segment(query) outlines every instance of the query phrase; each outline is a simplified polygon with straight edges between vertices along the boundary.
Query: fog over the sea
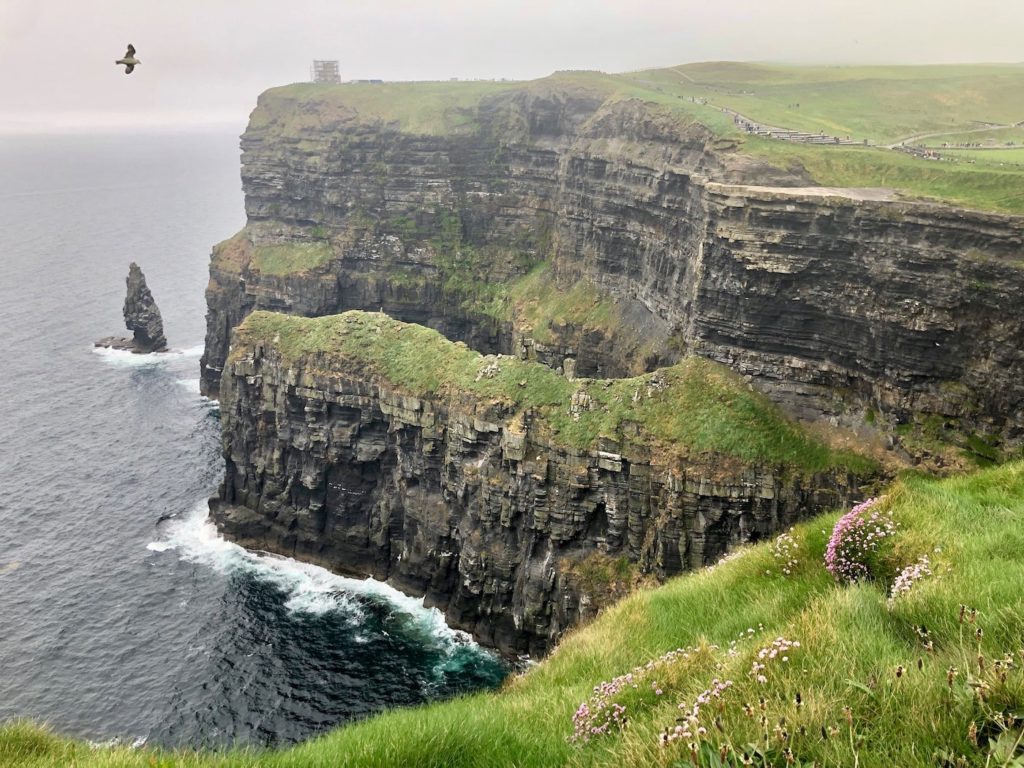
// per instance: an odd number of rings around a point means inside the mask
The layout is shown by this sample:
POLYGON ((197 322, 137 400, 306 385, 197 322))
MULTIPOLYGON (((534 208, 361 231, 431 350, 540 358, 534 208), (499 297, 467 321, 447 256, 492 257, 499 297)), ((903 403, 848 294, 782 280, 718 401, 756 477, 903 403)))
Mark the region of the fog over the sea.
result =
POLYGON ((1013 0, 741 0, 326 0, 0 0, 0 130, 37 131, 140 126, 175 127, 220 124, 242 128, 259 92, 268 87, 307 79, 312 58, 339 59, 343 79, 535 78, 559 69, 630 70, 708 60, 735 60, 838 64, 1011 62, 1024 60, 1024 2, 1013 0), (114 63, 132 41, 142 65, 128 78, 114 63))

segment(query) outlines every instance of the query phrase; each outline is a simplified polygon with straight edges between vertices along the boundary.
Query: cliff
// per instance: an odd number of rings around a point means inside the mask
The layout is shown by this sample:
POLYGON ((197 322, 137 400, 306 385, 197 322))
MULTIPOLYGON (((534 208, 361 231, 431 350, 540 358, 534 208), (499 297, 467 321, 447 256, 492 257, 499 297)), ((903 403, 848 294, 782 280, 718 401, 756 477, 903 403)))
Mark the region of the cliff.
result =
POLYGON ((570 381, 543 365, 505 356, 482 356, 425 328, 395 321, 382 314, 354 312, 315 320, 257 311, 239 327, 222 379, 221 397, 226 475, 213 511, 220 528, 242 544, 315 561, 337 571, 381 578, 444 609, 448 622, 507 652, 543 653, 559 635, 649 574, 660 578, 715 561, 732 544, 766 536, 808 514, 846 503, 873 466, 861 457, 832 451, 808 436, 726 368, 697 358, 635 379, 570 381))
POLYGON ((798 167, 780 170, 741 154, 736 143, 673 108, 608 93, 599 80, 554 79, 531 84, 288 87, 263 94, 241 144, 248 226, 213 250, 202 390, 223 400, 226 478, 213 510, 224 532, 244 543, 322 562, 334 570, 375 575, 444 608, 449 621, 508 651, 543 652, 560 633, 648 575, 658 578, 713 560, 731 543, 765 536, 804 514, 844 503, 872 471, 860 460, 838 460, 773 410, 754 391, 820 431, 851 428, 896 448, 901 461, 964 462, 945 442, 977 461, 995 460, 1024 441, 1024 225, 1020 218, 900 199, 887 190, 820 188, 798 167), (794 454, 780 449, 780 433, 805 445, 794 454))
POLYGON ((215 249, 208 292, 208 335, 202 374, 204 391, 215 395, 232 328, 255 308, 316 317, 352 309, 376 310, 432 327, 483 352, 514 354, 587 376, 621 376, 650 371, 696 353, 728 364, 796 415, 858 426, 870 421, 887 430, 928 424, 992 446, 1015 446, 1024 434, 1024 293, 1023 219, 902 200, 878 191, 819 189, 799 167, 783 171, 745 157, 733 143, 669 107, 609 95, 597 82, 554 79, 535 84, 451 85, 452 104, 432 91, 373 91, 374 86, 290 87, 264 93, 243 139, 243 179, 249 223, 242 233, 215 249), (389 99, 411 100, 429 121, 413 126, 389 99))

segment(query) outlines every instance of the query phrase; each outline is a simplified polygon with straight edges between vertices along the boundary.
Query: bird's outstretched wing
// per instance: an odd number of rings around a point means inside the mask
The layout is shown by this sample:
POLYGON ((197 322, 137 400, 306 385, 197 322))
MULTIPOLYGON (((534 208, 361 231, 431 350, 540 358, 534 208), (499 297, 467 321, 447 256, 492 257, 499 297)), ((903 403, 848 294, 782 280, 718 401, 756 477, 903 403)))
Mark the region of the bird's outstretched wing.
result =
POLYGON ((131 58, 135 56, 136 51, 133 45, 129 43, 127 47, 125 58, 131 58))
POLYGON ((130 74, 133 72, 134 68, 134 64, 128 64, 127 66, 126 64, 125 74, 130 74))

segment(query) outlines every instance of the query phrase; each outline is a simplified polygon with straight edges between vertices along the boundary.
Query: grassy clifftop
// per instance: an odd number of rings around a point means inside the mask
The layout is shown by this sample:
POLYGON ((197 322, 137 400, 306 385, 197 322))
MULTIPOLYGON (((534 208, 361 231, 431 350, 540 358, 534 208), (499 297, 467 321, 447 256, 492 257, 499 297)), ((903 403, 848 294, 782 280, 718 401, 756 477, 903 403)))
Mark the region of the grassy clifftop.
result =
POLYGON ((879 143, 893 143, 916 135, 937 132, 947 134, 976 129, 989 125, 1012 125, 1024 120, 1024 65, 851 66, 792 66, 730 62, 710 62, 622 75, 626 79, 674 93, 697 96, 739 112, 767 125, 866 139, 879 143))
POLYGON ((780 168, 803 167, 816 183, 827 186, 886 186, 912 198, 933 199, 987 211, 1024 214, 1024 164, 1017 153, 994 149, 950 153, 941 161, 910 156, 873 145, 984 142, 1005 148, 1006 142, 1024 140, 1024 65, 860 67, 809 67, 717 62, 613 75, 597 72, 562 72, 530 82, 471 81, 325 85, 298 84, 271 89, 263 94, 250 122, 254 130, 268 129, 293 139, 310 130, 387 126, 412 135, 455 135, 473 133, 479 128, 479 107, 485 100, 518 92, 536 96, 581 93, 609 102, 636 98, 687 124, 698 121, 735 144, 734 152, 756 156, 780 168), (751 136, 738 129, 730 109, 759 124, 870 142, 871 146, 848 147, 806 145, 751 136))
POLYGON ((387 382, 390 387, 418 396, 463 401, 467 395, 481 403, 503 403, 516 410, 537 413, 556 441, 581 449, 592 448, 600 437, 628 440, 627 435, 638 429, 642 440, 659 444, 667 454, 715 453, 753 462, 784 463, 810 472, 843 465, 862 472, 871 468, 871 461, 854 453, 833 451, 784 416, 781 411, 725 367, 698 357, 647 375, 622 379, 570 381, 547 366, 508 356, 486 357, 425 327, 394 320, 383 314, 352 311, 337 315, 312 319, 267 312, 254 312, 237 328, 230 361, 245 355, 257 341, 275 347, 287 362, 339 371, 349 367, 387 382))
POLYGON ((212 755, 171 754, 121 748, 95 750, 30 726, 10 725, 0 730, 0 764, 37 767, 73 764, 84 767, 176 765, 231 768, 239 766, 653 766, 790 765, 847 766, 1019 766, 1024 720, 1024 465, 1016 462, 970 476, 940 481, 910 477, 894 485, 876 508, 894 521, 895 533, 874 560, 874 578, 854 585, 838 584, 822 563, 835 515, 811 520, 779 540, 746 549, 711 569, 678 578, 659 588, 635 593, 568 638, 542 664, 509 681, 501 691, 382 715, 283 752, 212 755), (573 741, 573 716, 585 701, 593 712, 622 710, 625 727, 614 725, 586 740, 573 741), (928 570, 903 591, 897 573, 927 556, 928 570), (697 735, 661 746, 661 735, 688 723, 697 735), (697 726, 687 720, 698 704, 697 726), (593 692, 604 681, 604 696, 593 692))
POLYGON ((951 138, 980 129, 1012 128, 1005 136, 1017 136, 1012 126, 1024 121, 1024 65, 902 66, 847 67, 793 66, 731 62, 711 62, 621 74, 581 71, 560 72, 534 81, 479 81, 359 83, 331 85, 301 83, 270 89, 263 97, 267 105, 314 104, 324 109, 324 113, 393 123, 408 133, 443 134, 456 131, 467 122, 457 118, 459 112, 473 109, 486 97, 517 91, 539 94, 553 90, 581 89, 610 98, 639 98, 674 107, 678 112, 703 117, 710 128, 732 132, 732 118, 712 117, 725 106, 765 125, 851 137, 885 145, 930 132, 951 138))

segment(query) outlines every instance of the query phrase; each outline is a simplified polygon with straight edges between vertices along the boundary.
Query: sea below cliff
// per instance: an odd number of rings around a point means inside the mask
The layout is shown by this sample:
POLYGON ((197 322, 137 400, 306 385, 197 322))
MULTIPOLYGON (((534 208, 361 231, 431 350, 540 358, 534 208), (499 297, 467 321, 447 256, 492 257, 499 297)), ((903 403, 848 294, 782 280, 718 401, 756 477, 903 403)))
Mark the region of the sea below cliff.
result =
POLYGON ((217 404, 199 396, 198 362, 202 349, 209 245, 243 222, 235 135, 6 138, 0 148, 0 333, 6 358, 0 384, 0 433, 5 440, 0 465, 0 721, 24 717, 48 723, 61 732, 96 741, 117 740, 167 746, 275 745, 295 742, 374 711, 495 685, 507 674, 503 661, 445 626, 439 614, 379 583, 350 580, 286 559, 250 553, 220 538, 206 518, 205 499, 214 491, 222 470, 217 404), (171 353, 144 356, 91 349, 94 338, 121 332, 125 269, 133 259, 143 267, 163 314, 171 353))

